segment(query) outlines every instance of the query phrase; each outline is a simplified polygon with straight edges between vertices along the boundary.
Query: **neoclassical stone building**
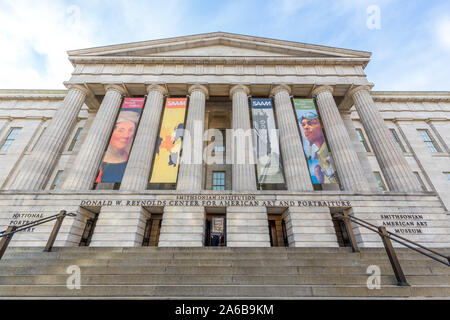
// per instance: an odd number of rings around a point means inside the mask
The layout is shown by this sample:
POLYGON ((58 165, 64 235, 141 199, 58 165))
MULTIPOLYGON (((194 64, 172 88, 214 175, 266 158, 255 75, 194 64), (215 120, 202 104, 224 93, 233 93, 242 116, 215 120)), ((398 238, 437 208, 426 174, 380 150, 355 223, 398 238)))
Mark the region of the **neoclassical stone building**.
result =
MULTIPOLYGON (((372 55, 366 52, 217 32, 198 35, 70 51, 69 59, 75 68, 64 90, 0 90, 0 230, 11 224, 19 225, 66 210, 77 213, 76 218, 66 218, 56 241, 57 246, 199 246, 211 245, 211 234, 222 234, 219 245, 257 247, 281 246, 304 247, 334 247, 346 245, 344 230, 333 215, 346 212, 431 247, 449 247, 450 169, 450 92, 375 92, 364 71, 372 55), (221 156, 225 160, 243 154, 229 139, 210 139, 211 129, 222 132, 254 129, 251 100, 261 98, 270 99, 275 121, 283 183, 261 183, 254 163, 229 161, 217 162, 204 161, 210 156, 221 156), (145 98, 121 182, 99 183, 99 171, 125 98, 145 98), (185 119, 181 123, 189 134, 190 148, 184 138, 175 182, 149 183, 164 138, 161 134, 163 115, 171 98, 187 98, 185 119), (310 156, 302 141, 301 127, 294 108, 294 99, 313 99, 323 129, 338 183, 314 183, 307 161, 310 156), (202 155, 212 146, 212 153, 198 161, 183 161, 186 157, 202 155)), ((10 246, 44 246, 52 227, 50 223, 16 235, 10 246)), ((378 235, 354 225, 354 232, 360 247, 383 246, 378 235)), ((246 150, 257 150, 250 136, 246 150)))

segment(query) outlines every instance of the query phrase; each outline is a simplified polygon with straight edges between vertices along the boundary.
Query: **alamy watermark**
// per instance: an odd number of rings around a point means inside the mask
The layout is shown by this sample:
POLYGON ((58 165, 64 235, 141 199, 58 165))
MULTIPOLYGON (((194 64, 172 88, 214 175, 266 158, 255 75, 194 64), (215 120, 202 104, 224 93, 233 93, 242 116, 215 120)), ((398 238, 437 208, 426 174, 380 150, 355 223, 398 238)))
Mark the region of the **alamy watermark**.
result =
POLYGON ((379 266, 375 265, 371 265, 367 268, 366 273, 371 275, 368 278, 366 283, 369 290, 377 289, 381 289, 381 271, 379 266))
POLYGON ((370 5, 366 10, 367 16, 366 25, 369 30, 380 30, 381 28, 381 8, 377 5, 370 5))
POLYGON ((77 265, 71 265, 66 269, 66 273, 70 275, 67 279, 66 283, 66 287, 70 290, 74 290, 75 289, 80 290, 81 288, 81 270, 79 266, 77 265))
POLYGON ((205 164, 209 165, 218 164, 223 164, 252 165, 257 164, 265 168, 265 175, 272 175, 278 174, 279 170, 279 164, 274 160, 273 153, 279 153, 278 148, 274 149, 268 141, 278 143, 278 129, 228 129, 224 130, 212 129, 208 129, 203 132, 203 125, 201 121, 196 121, 190 130, 184 129, 182 133, 183 140, 181 150, 180 163, 189 165, 196 164, 205 164), (262 143, 255 144, 254 137, 258 137, 262 143), (207 144, 204 149, 205 141, 207 144))

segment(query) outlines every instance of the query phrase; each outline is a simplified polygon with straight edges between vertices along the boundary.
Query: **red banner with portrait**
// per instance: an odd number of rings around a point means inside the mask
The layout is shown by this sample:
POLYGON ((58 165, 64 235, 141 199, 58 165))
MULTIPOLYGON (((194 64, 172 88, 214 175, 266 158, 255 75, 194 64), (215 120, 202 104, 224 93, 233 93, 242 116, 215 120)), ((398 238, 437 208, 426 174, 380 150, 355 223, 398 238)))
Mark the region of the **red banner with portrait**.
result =
POLYGON ((144 104, 146 98, 125 98, 123 102, 112 133, 109 144, 104 156, 96 181, 96 183, 121 183, 126 167, 131 149, 137 129, 144 104))

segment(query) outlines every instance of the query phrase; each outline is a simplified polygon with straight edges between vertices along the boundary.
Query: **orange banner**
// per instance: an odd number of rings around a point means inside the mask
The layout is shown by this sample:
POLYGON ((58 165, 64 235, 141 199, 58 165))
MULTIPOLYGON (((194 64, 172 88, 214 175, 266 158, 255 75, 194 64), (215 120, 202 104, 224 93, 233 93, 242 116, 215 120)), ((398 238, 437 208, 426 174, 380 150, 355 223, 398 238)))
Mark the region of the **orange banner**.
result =
POLYGON ((157 142, 156 151, 150 183, 176 183, 177 179, 184 126, 184 122, 187 104, 187 98, 167 98, 159 136, 157 142))

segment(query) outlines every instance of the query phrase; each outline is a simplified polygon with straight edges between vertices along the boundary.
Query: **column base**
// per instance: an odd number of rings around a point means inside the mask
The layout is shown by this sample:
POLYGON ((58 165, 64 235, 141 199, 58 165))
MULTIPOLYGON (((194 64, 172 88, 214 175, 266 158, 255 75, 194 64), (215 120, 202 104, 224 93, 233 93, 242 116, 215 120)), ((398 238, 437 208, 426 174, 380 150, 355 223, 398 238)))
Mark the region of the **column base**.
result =
POLYGON ((289 207, 282 216, 286 222, 286 230, 290 247, 339 247, 329 208, 319 207, 289 207))
POLYGON ((145 229, 146 221, 150 218, 150 214, 143 207, 137 206, 109 206, 101 208, 97 223, 94 231, 90 245, 92 247, 141 247, 145 229))
POLYGON ((164 207, 164 211, 159 240, 158 247, 202 247, 204 243, 205 207, 164 207))
POLYGON ((270 238, 268 224, 267 207, 227 207, 226 224, 226 231, 227 247, 270 247, 270 238))

